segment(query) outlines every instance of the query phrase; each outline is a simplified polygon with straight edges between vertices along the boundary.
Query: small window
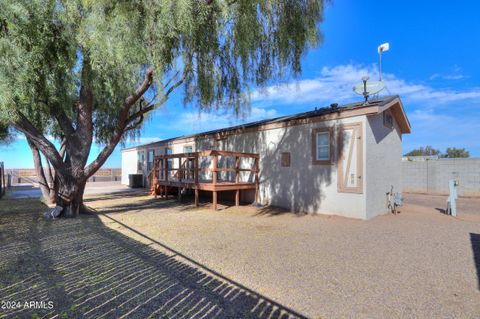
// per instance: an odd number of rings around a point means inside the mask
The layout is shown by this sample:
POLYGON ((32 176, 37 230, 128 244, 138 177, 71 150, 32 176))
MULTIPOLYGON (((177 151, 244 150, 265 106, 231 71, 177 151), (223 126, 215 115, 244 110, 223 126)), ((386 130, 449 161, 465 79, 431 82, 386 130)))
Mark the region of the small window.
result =
POLYGON ((281 166, 284 167, 290 167, 290 152, 285 152, 281 153, 281 166))
POLYGON ((149 150, 147 153, 147 170, 149 171, 153 168, 154 158, 154 150, 149 150))
POLYGON ((316 145, 317 149, 316 160, 319 161, 326 161, 330 159, 330 133, 328 132, 320 132, 316 134, 316 145))
POLYGON ((318 128, 313 130, 312 135, 312 164, 332 164, 332 157, 333 149, 332 151, 333 139, 333 132, 332 128, 318 128))
POLYGON ((385 127, 392 129, 394 126, 394 122, 393 117, 391 113, 387 111, 383 112, 383 123, 385 127))
POLYGON ((144 161, 144 153, 143 151, 139 151, 138 153, 137 162, 137 170, 139 171, 143 171, 144 161))
MULTIPOLYGON (((168 168, 171 169, 173 166, 173 160, 172 158, 168 158, 167 161, 168 168)), ((171 155, 172 153, 172 149, 170 148, 165 148, 165 154, 167 155, 171 155)))
POLYGON ((183 151, 184 149, 184 153, 191 153, 193 152, 193 148, 190 144, 190 146, 184 146, 183 151))

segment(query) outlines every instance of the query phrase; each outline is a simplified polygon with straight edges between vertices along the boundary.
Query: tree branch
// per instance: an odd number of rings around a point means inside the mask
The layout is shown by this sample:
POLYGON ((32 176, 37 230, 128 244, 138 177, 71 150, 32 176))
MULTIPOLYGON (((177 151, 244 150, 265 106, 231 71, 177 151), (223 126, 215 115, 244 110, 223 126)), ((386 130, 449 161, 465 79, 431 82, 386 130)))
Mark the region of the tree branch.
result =
MULTIPOLYGON (((142 108, 134 114, 130 115, 128 119, 127 120, 127 124, 128 124, 136 119, 140 116, 143 116, 144 114, 149 112, 153 110, 158 105, 160 105, 164 103, 172 92, 181 85, 182 85, 186 78, 187 73, 187 69, 184 73, 183 77, 171 86, 164 94, 161 99, 158 103, 152 103, 154 99, 151 100, 146 107, 142 108)), ((167 83, 166 85, 171 82, 176 75, 170 79, 167 83)), ((166 86, 163 87, 166 88, 166 86)))
POLYGON ((144 80, 131 96, 126 98, 125 102, 123 104, 118 116, 118 123, 109 142, 98 155, 97 158, 84 169, 84 174, 86 178, 92 176, 105 162, 114 150, 125 132, 128 122, 128 113, 132 105, 136 103, 150 87, 153 81, 153 76, 154 70, 152 66, 146 72, 144 80))
POLYGON ((53 115, 62 130, 65 134, 67 136, 74 134, 74 129, 69 118, 67 116, 63 110, 56 109, 50 105, 48 99, 46 100, 40 100, 37 102, 45 104, 53 115))
POLYGON ((17 110, 16 111, 18 118, 11 122, 11 125, 16 129, 21 132, 34 143, 37 148, 43 153, 56 169, 63 170, 65 166, 61 158, 54 145, 43 136, 25 116, 24 114, 17 110))
POLYGON ((150 67, 147 71, 143 82, 142 83, 133 94, 126 98, 122 108, 123 111, 128 111, 133 104, 141 98, 151 85, 153 80, 153 71, 154 73, 153 67, 150 67))

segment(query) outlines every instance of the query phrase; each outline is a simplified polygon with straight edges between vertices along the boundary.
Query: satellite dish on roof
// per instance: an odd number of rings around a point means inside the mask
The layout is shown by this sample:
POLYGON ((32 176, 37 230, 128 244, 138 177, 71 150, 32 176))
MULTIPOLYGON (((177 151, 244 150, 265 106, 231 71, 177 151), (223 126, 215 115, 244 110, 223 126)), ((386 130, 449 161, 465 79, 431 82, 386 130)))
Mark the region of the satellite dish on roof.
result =
POLYGON ((362 83, 358 84, 353 87, 354 92, 365 97, 365 102, 366 104, 370 95, 374 95, 378 93, 383 90, 386 86, 384 82, 380 81, 376 81, 368 82, 369 78, 368 76, 364 76, 363 78, 362 76, 362 83))

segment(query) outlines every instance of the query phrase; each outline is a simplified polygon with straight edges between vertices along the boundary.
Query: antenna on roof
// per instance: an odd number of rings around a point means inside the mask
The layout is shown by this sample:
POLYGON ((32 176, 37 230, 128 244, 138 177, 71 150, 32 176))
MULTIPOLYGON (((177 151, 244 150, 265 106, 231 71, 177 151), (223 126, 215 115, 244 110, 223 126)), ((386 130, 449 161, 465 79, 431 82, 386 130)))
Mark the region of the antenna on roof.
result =
POLYGON ((365 99, 364 105, 368 104, 368 98, 372 95, 378 94, 379 92, 383 90, 386 86, 382 79, 382 53, 389 50, 389 42, 381 44, 377 49, 379 54, 379 81, 374 81, 367 83, 370 77, 366 76, 362 76, 362 83, 357 84, 353 88, 354 92, 358 94, 363 96, 365 99))
POLYGON ((389 43, 387 42, 378 46, 377 51, 378 49, 379 57, 379 81, 382 81, 382 53, 388 51, 389 49, 389 43))

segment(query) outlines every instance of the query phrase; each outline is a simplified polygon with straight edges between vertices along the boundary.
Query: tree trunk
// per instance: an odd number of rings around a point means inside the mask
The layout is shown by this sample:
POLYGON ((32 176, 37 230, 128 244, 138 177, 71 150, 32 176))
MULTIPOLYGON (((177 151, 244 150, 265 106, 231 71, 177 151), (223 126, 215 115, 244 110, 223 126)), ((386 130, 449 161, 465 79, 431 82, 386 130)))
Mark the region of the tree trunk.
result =
POLYGON ((51 185, 46 178, 44 172, 41 155, 38 149, 32 141, 27 137, 27 141, 32 152, 34 163, 34 165, 38 181, 39 187, 42 193, 44 199, 47 204, 55 204, 55 200, 54 191, 52 192, 53 183, 51 185))
POLYGON ((58 188, 56 202, 57 200, 57 205, 63 207, 62 216, 67 217, 76 217, 85 210, 83 203, 83 197, 87 179, 83 178, 77 178, 71 175, 67 174, 63 174, 60 172, 56 172, 56 178, 58 178, 58 188))

